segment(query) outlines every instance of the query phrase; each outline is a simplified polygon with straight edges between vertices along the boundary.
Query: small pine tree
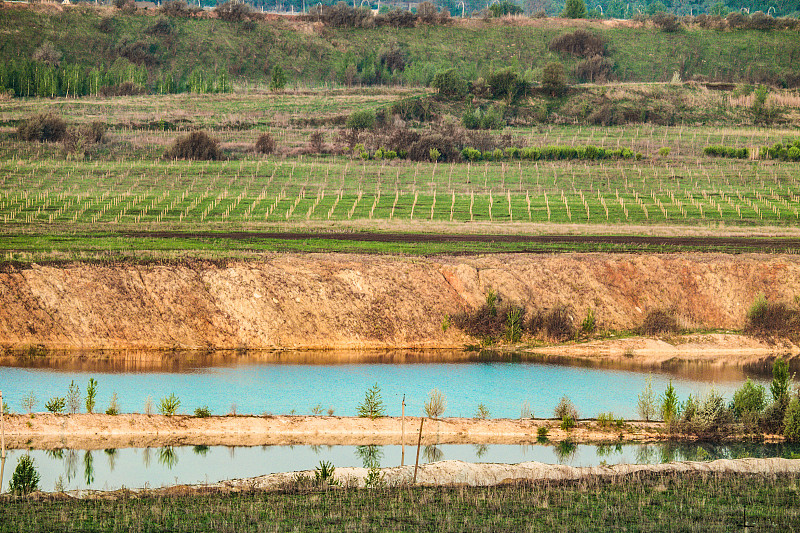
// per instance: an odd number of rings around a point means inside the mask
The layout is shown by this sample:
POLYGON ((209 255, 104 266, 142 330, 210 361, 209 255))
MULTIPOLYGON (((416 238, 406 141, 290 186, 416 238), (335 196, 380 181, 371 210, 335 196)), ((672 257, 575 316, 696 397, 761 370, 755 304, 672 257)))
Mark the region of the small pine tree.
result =
POLYGON ((788 398, 789 390, 789 376, 788 363, 781 358, 775 360, 773 367, 773 380, 770 387, 770 391, 774 402, 779 403, 783 403, 788 398))
POLYGON ((88 413, 92 414, 96 403, 97 386, 97 382, 91 377, 87 386, 87 392, 85 404, 87 412, 88 413))
POLYGON ((385 407, 382 401, 381 394, 381 389, 376 382, 374 386, 367 390, 364 401, 358 406, 358 413, 359 417, 366 417, 372 419, 379 418, 385 416, 385 407))
POLYGON ((270 85, 270 91, 283 91, 286 85, 287 79, 285 73, 280 65, 275 65, 272 70, 270 85))
POLYGON ((675 420, 677 418, 678 406, 678 398, 671 380, 664 394, 661 405, 661 411, 662 419, 668 424, 675 420))
POLYGON ((562 17, 565 18, 575 19, 586 18, 588 14, 586 5, 584 0, 566 0, 564 11, 562 13, 562 17))
POLYGON ((20 457, 9 486, 11 494, 24 495, 34 491, 38 490, 39 486, 40 477, 35 468, 34 460, 27 454, 20 457))

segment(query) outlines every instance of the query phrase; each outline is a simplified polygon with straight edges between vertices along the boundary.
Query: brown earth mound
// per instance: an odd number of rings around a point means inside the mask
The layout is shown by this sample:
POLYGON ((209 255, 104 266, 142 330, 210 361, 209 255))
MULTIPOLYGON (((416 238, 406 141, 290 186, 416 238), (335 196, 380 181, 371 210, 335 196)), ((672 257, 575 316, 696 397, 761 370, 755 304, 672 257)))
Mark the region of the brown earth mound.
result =
POLYGON ((16 349, 39 345, 48 348, 80 349, 119 348, 225 348, 229 349, 291 347, 457 347, 475 341, 448 325, 447 317, 482 304, 489 289, 496 291, 504 301, 525 306, 529 312, 561 305, 569 306, 571 319, 578 325, 590 307, 595 313, 601 329, 633 329, 640 325, 645 314, 652 309, 674 309, 682 327, 743 328, 748 307, 760 292, 772 300, 788 301, 800 292, 800 259, 790 255, 754 255, 683 254, 663 255, 585 254, 536 255, 532 254, 422 258, 316 254, 276 254, 261 261, 226 264, 104 265, 37 266, 0 273, 0 346, 16 349))

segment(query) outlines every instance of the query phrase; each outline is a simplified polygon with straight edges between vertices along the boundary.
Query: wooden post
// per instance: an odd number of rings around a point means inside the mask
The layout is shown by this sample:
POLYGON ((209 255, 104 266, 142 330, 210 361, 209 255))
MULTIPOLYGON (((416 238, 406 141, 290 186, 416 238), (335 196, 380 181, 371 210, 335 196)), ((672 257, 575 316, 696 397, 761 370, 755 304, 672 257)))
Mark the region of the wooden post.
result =
POLYGON ((417 450, 416 454, 415 471, 414 469, 413 483, 416 484, 417 473, 419 461, 419 457, 421 442, 422 430, 425 417, 421 417, 419 433, 417 450))
POLYGON ((405 400, 405 394, 402 401, 401 427, 401 466, 404 466, 404 458, 405 446, 404 436, 405 400))

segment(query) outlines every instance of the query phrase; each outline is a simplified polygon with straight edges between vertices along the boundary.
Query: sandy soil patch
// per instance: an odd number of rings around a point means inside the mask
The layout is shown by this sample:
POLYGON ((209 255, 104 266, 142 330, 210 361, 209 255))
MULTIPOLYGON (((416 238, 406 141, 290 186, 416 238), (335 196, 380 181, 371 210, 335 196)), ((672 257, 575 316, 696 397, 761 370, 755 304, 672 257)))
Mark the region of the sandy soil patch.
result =
MULTIPOLYGON (((387 417, 374 420, 352 417, 302 416, 216 416, 201 418, 182 415, 176 416, 129 414, 115 416, 99 414, 56 415, 52 414, 6 416, 6 445, 11 448, 59 449, 63 448, 96 449, 177 445, 215 445, 240 446, 306 444, 335 445, 416 445, 420 423, 419 417, 405 417, 405 433, 400 417, 387 417)), ((549 429, 548 438, 552 443, 568 439, 576 443, 651 442, 667 439, 662 423, 630 421, 622 428, 602 428, 592 421, 579 421, 578 427, 568 432, 561 430, 557 420, 531 420, 446 418, 439 420, 427 420, 423 423, 422 444, 531 444, 537 442, 537 430, 544 425, 549 429)), ((781 440, 777 435, 767 440, 781 440)))

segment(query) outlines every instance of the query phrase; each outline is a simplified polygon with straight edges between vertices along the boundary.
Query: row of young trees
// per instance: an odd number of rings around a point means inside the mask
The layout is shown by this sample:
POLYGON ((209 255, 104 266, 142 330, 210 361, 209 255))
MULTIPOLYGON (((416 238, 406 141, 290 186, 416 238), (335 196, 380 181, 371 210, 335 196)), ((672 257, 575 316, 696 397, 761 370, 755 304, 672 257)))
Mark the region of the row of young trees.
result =
POLYGON ((54 65, 39 61, 23 59, 0 63, 0 93, 10 93, 15 96, 34 97, 125 95, 150 93, 165 94, 184 92, 207 93, 230 92, 231 87, 227 72, 214 73, 201 68, 195 68, 191 72, 175 74, 171 72, 163 72, 154 76, 149 75, 145 65, 136 65, 123 58, 118 58, 111 66, 98 68, 69 63, 54 65))

